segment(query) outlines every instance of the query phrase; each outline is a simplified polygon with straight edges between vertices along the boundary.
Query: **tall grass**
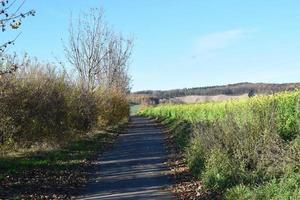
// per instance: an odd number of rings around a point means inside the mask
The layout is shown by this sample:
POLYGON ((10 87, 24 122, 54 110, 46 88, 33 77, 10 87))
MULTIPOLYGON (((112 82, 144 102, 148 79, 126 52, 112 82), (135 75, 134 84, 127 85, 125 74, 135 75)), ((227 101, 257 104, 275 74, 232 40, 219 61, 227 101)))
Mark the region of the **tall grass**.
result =
POLYGON ((299 176, 299 161, 300 149, 298 145, 300 129, 299 124, 300 117, 299 113, 300 109, 300 91, 286 92, 265 96, 258 96, 250 99, 234 100, 217 103, 210 103, 187 105, 166 105, 155 107, 149 107, 143 110, 141 114, 151 117, 167 119, 178 123, 178 121, 187 123, 193 126, 192 131, 188 132, 184 131, 178 134, 178 129, 175 128, 174 134, 182 136, 176 138, 183 138, 183 135, 187 134, 188 139, 185 146, 183 146, 189 167, 194 174, 201 179, 206 187, 217 191, 226 192, 225 197, 229 199, 270 199, 274 198, 281 193, 295 195, 299 196, 300 184, 297 180, 299 176), (253 195, 260 192, 269 194, 269 196, 253 198, 253 195), (243 194, 250 194, 251 198, 247 198, 243 194), (296 184, 290 188, 291 182, 296 184))

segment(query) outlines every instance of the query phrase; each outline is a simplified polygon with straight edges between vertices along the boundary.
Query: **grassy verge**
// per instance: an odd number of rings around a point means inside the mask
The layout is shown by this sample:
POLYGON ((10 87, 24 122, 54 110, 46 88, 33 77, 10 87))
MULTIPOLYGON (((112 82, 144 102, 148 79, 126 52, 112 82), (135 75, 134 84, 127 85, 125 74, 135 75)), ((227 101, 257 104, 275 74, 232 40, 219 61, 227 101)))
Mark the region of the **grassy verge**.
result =
POLYGON ((49 151, 41 151, 28 153, 16 154, 0 157, 0 199, 68 199, 81 193, 78 189, 87 183, 89 177, 89 173, 93 171, 93 160, 95 160, 97 155, 112 145, 117 135, 118 129, 113 129, 106 131, 96 131, 92 134, 86 135, 86 136, 71 142, 70 144, 63 148, 49 151))
POLYGON ((192 178, 192 174, 189 171, 184 160, 183 153, 182 155, 182 150, 176 141, 176 138, 175 138, 173 133, 176 128, 176 123, 172 123, 175 121, 166 120, 168 119, 162 120, 160 120, 156 119, 157 123, 161 125, 161 129, 162 129, 165 137, 164 138, 165 147, 168 154, 168 161, 167 163, 169 168, 171 172, 173 183, 171 187, 171 191, 172 191, 177 195, 178 199, 190 199, 188 198, 184 198, 188 196, 187 195, 183 195, 182 189, 186 187, 183 184, 183 182, 190 182, 192 178))
POLYGON ((173 119, 165 118, 156 118, 156 121, 161 124, 165 134, 165 141, 166 149, 168 153, 168 165, 171 170, 171 172, 173 179, 173 184, 170 190, 176 195, 178 199, 182 200, 191 199, 221 199, 220 194, 213 191, 209 190, 203 188, 203 184, 200 180, 195 177, 187 165, 186 152, 187 147, 189 146, 189 142, 192 135, 193 128, 191 124, 186 121, 179 120, 179 121, 173 119))
POLYGON ((300 199, 299 164, 300 146, 300 91, 276 94, 268 96, 260 96, 245 100, 236 100, 218 103, 212 103, 188 105, 167 105, 147 108, 141 113, 145 116, 153 117, 161 119, 168 119, 162 122, 168 126, 176 143, 182 151, 185 159, 190 171, 202 182, 203 186, 199 192, 209 190, 221 194, 223 199, 233 200, 236 199, 259 199, 263 200, 272 199, 300 199))

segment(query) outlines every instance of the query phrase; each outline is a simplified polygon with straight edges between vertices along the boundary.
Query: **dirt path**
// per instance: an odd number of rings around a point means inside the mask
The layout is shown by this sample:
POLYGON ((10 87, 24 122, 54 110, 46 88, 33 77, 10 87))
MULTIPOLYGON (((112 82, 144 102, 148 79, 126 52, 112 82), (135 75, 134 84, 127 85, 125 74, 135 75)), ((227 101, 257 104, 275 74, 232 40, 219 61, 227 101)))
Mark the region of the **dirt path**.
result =
POLYGON ((165 164, 166 160, 166 153, 163 144, 163 137, 160 130, 156 128, 154 123, 146 119, 139 117, 133 117, 132 122, 128 129, 127 133, 120 135, 118 140, 113 149, 105 154, 99 159, 98 170, 94 178, 93 183, 90 183, 85 193, 86 195, 78 199, 100 199, 105 200, 128 199, 159 199, 163 200, 176 199, 172 194, 164 189, 170 185, 170 177, 167 175, 168 169, 165 164))

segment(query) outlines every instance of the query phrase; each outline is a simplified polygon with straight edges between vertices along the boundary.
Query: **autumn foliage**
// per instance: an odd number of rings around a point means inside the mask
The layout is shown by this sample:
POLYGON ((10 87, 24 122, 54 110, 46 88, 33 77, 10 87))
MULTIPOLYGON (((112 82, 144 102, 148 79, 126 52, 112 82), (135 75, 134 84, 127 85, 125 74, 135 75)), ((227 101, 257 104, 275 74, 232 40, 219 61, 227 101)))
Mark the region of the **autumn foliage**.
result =
POLYGON ((5 145, 22 146, 29 147, 30 145, 42 143, 57 143, 63 138, 75 133, 82 134, 94 127, 106 128, 108 126, 116 125, 127 118, 129 114, 129 109, 125 94, 120 91, 107 89, 106 91, 97 90, 93 92, 84 90, 78 82, 70 79, 66 72, 60 72, 50 65, 41 63, 37 61, 28 61, 18 72, 12 75, 2 76, 0 80, 0 145, 5 145))

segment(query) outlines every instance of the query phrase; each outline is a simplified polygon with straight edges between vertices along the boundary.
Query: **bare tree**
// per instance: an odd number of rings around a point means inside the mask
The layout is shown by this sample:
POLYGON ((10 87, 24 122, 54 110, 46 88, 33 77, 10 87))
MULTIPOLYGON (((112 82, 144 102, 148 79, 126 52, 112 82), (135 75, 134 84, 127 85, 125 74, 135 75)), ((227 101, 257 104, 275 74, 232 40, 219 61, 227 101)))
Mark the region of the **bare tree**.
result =
MULTIPOLYGON (((22 7, 25 2, 25 0, 0 0, 0 27, 2 32, 5 32, 9 26, 12 29, 17 29, 21 26, 22 22, 22 19, 27 17, 28 16, 34 16, 36 11, 32 10, 26 12, 22 12, 20 11, 22 7)), ((6 57, 4 56, 6 49, 7 51, 8 46, 13 45, 16 40, 20 35, 20 32, 15 38, 2 44, 0 44, 0 76, 7 73, 11 73, 17 69, 17 65, 13 64, 9 65, 10 62, 6 60, 6 57)))
POLYGON ((120 34, 115 33, 111 27, 105 22, 102 10, 95 9, 91 9, 89 13, 80 15, 76 22, 72 17, 69 28, 69 40, 67 45, 65 45, 65 53, 69 62, 77 71, 84 89, 92 91, 99 87, 106 89, 116 88, 120 89, 124 92, 129 89, 130 78, 129 78, 127 69, 133 43, 131 39, 126 39, 120 34))
POLYGON ((123 36, 117 35, 112 35, 111 41, 109 43, 107 56, 105 57, 104 64, 104 78, 99 78, 100 85, 103 85, 108 88, 119 88, 123 90, 123 91, 127 91, 131 88, 129 88, 130 84, 130 78, 128 75, 128 59, 130 58, 131 54, 132 44, 132 40, 127 40, 122 37, 123 36))

